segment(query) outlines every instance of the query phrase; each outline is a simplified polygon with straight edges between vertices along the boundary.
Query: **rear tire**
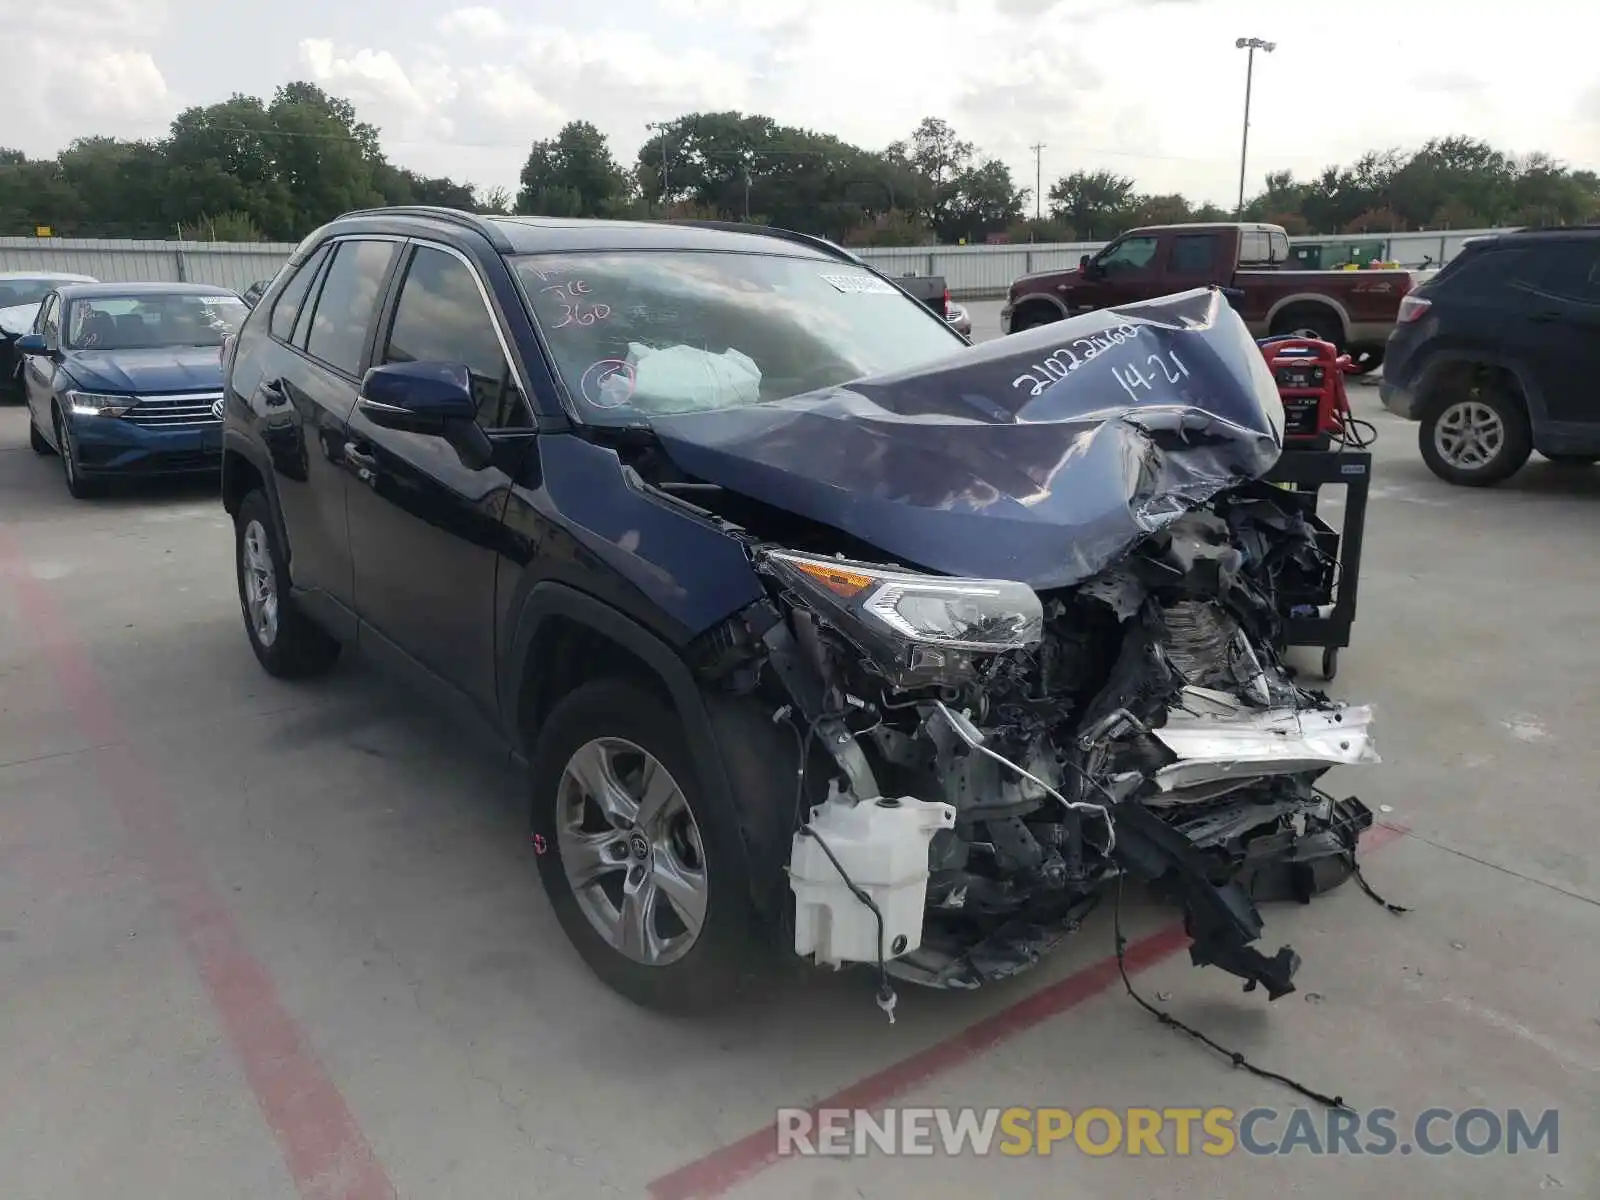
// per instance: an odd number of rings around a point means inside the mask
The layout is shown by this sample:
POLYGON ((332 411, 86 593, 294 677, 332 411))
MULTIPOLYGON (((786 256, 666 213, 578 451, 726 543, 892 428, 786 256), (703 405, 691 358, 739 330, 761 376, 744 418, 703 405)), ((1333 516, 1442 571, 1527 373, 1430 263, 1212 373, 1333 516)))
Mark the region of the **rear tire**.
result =
POLYGON ((1519 395, 1510 391, 1503 381, 1458 375, 1444 382, 1425 405, 1418 435, 1420 456, 1435 476, 1458 486, 1484 487, 1495 485, 1510 477, 1526 463, 1532 452, 1532 436, 1528 415, 1519 395))
POLYGON ((1330 343, 1342 352, 1344 345, 1344 332, 1338 316, 1330 310, 1319 307, 1290 308, 1273 322, 1271 332, 1274 337, 1289 334, 1330 343))
POLYGON ((530 825, 541 881, 564 932, 593 973, 616 992, 642 1007, 678 1015, 711 1013, 754 989, 768 962, 752 903, 750 857, 742 841, 738 814, 702 783, 681 719, 654 692, 631 680, 612 678, 585 683, 562 698, 541 725, 532 754, 530 825), (661 818, 640 817, 639 797, 662 796, 661 818), (622 798, 604 809, 594 796, 620 786, 622 798))
POLYGON ((44 437, 30 415, 29 422, 29 439, 31 449, 40 456, 48 456, 54 452, 49 443, 44 437))
POLYGON ((294 603, 285 556, 279 543, 269 503, 264 492, 258 489, 244 496, 235 518, 236 542, 236 573, 242 613, 250 646, 261 666, 272 676, 287 679, 307 678, 324 673, 332 667, 340 654, 340 644, 303 614, 294 603))

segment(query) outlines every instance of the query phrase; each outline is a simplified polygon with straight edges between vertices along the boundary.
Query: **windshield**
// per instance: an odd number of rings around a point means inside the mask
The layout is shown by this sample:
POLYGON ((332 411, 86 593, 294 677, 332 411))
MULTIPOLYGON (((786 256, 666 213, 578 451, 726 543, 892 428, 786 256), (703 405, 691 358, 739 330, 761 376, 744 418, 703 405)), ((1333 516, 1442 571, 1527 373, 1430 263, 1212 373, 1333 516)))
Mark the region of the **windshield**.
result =
POLYGON ((220 292, 215 294, 183 293, 152 293, 124 296, 95 296, 70 301, 63 344, 66 349, 123 350, 199 346, 220 346, 224 336, 238 332, 249 310, 237 296, 220 292))
POLYGON ((62 282, 56 279, 37 279, 15 278, 13 279, 0 279, 0 308, 36 304, 43 300, 46 294, 62 282))
POLYGON ((594 423, 636 423, 656 415, 751 405, 840 384, 866 376, 912 368, 959 351, 967 344, 930 310, 873 273, 849 263, 772 254, 688 251, 615 251, 528 256, 512 260, 581 420, 594 423))

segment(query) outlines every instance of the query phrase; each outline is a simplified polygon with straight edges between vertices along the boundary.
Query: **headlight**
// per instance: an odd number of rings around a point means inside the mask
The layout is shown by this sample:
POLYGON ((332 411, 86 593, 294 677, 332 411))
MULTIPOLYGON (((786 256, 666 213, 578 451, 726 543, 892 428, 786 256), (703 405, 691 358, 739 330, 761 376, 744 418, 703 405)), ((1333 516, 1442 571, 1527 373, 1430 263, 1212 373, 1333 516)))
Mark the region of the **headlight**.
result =
POLYGON ((973 656, 1034 646, 1043 638, 1042 604, 1034 590, 1017 581, 956 578, 896 571, 863 563, 770 549, 758 557, 768 571, 821 610, 870 657, 876 666, 900 686, 957 680, 969 674, 973 656))
POLYGON ((120 417, 136 403, 135 397, 123 395, 101 394, 70 390, 66 394, 73 414, 81 416, 120 417))

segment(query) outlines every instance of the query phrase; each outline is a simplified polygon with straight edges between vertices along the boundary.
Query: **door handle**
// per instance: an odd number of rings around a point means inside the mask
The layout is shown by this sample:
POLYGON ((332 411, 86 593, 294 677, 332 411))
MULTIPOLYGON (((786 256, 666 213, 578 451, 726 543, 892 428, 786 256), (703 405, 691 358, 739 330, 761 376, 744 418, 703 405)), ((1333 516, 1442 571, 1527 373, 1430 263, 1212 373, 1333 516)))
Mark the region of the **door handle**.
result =
POLYGON ((346 441, 343 447, 343 457, 345 462, 356 470, 357 475, 365 482, 370 482, 375 478, 378 466, 375 456, 365 452, 356 442, 346 441))

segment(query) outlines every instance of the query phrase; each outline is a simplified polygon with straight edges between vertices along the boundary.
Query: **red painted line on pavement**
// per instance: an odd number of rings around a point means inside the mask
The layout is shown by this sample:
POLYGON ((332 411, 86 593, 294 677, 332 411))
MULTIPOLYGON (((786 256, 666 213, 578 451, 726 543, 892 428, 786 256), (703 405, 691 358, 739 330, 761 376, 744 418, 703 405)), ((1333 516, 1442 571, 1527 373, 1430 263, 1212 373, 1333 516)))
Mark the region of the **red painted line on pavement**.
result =
MULTIPOLYGON (((923 1084, 952 1071, 988 1051, 1108 990, 1121 979, 1114 954, 1087 966, 954 1035, 853 1084, 812 1106, 813 1116, 820 1109, 875 1109, 923 1084)), ((777 1122, 655 1179, 646 1188, 653 1200, 712 1200, 781 1161, 777 1152, 777 1122)), ((1124 957, 1129 976, 1156 965, 1189 945, 1181 924, 1172 924, 1126 946, 1124 957)), ((1408 830, 1396 824, 1376 823, 1362 836, 1363 849, 1372 850, 1402 837, 1408 830)))
POLYGON ((18 605, 56 679, 59 692, 91 746, 105 789, 123 824, 130 853, 145 865, 150 883, 176 927, 301 1196, 308 1200, 387 1200, 397 1195, 340 1093, 327 1074, 304 1032, 280 1001, 271 975, 249 950, 227 906, 202 865, 159 778, 135 752, 130 734, 79 641, 49 595, 23 564, 8 530, 0 527, 0 574, 9 575, 18 605))

